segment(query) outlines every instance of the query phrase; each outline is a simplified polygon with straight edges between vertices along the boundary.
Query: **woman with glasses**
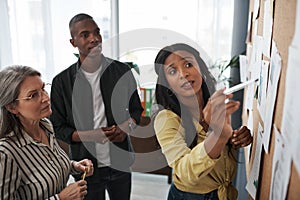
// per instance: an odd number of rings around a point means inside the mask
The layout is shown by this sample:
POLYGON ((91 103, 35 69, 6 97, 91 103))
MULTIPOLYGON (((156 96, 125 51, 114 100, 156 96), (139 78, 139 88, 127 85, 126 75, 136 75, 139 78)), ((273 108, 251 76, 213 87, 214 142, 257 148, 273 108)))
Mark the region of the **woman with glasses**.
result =
POLYGON ((89 176, 93 174, 93 166, 91 161, 87 159, 82 160, 78 162, 69 160, 68 156, 59 146, 56 140, 51 123, 47 118, 51 113, 50 101, 49 96, 45 89, 46 84, 41 80, 41 74, 32 68, 24 66, 11 66, 0 71, 0 106, 1 106, 0 119, 0 199, 4 200, 9 199, 83 199, 87 192, 86 180, 80 180, 68 186, 66 186, 70 173, 84 173, 84 177, 89 176))

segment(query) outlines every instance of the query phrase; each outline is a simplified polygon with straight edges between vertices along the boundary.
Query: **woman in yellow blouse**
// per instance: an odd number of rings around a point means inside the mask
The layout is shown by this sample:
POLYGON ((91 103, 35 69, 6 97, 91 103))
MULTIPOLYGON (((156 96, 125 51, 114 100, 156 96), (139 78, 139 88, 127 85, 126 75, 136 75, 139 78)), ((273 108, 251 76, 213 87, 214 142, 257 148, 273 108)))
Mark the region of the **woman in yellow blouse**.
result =
POLYGON ((168 163, 173 169, 173 182, 169 191, 168 200, 195 199, 237 199, 237 191, 234 187, 231 182, 235 175, 236 169, 236 163, 235 152, 236 148, 246 146, 252 142, 252 137, 248 128, 244 126, 237 130, 233 130, 230 123, 230 115, 238 109, 240 103, 236 101, 226 101, 234 96, 231 94, 227 95, 223 94, 225 88, 215 92, 215 80, 209 72, 198 51, 189 45, 178 43, 161 49, 155 60, 155 70, 158 76, 156 87, 156 100, 161 108, 155 117, 154 126, 157 137, 168 163))

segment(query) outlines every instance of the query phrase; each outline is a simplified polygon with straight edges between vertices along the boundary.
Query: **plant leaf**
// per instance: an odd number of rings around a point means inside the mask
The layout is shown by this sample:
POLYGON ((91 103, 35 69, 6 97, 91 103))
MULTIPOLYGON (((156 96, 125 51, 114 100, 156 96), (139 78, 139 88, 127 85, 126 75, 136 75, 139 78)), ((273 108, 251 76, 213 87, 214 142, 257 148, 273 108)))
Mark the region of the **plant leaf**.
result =
POLYGON ((132 69, 134 69, 140 76, 140 71, 138 65, 133 63, 134 62, 124 62, 132 69))
POLYGON ((79 58, 79 54, 77 53, 73 53, 73 55, 74 55, 78 58, 79 58))

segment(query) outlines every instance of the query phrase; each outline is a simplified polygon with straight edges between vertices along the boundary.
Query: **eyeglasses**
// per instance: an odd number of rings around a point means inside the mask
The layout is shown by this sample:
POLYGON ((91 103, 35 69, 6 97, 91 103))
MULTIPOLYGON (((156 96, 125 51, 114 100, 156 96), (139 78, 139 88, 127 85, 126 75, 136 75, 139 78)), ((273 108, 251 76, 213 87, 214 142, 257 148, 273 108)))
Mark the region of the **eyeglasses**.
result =
POLYGON ((43 94, 46 95, 48 95, 48 93, 45 89, 46 86, 51 86, 51 84, 49 83, 44 83, 43 88, 40 90, 33 91, 29 96, 25 97, 23 97, 15 99, 15 101, 25 100, 28 101, 36 101, 40 100, 43 94))

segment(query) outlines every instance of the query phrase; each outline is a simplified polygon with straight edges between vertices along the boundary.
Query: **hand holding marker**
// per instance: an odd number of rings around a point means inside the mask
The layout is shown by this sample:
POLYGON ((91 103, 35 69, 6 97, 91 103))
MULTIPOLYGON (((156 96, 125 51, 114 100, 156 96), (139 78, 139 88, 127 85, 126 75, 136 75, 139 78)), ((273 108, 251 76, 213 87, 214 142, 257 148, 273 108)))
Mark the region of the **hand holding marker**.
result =
POLYGON ((249 85, 258 81, 258 79, 251 79, 251 80, 241 83, 225 90, 224 93, 225 94, 227 95, 238 91, 244 88, 249 85))

